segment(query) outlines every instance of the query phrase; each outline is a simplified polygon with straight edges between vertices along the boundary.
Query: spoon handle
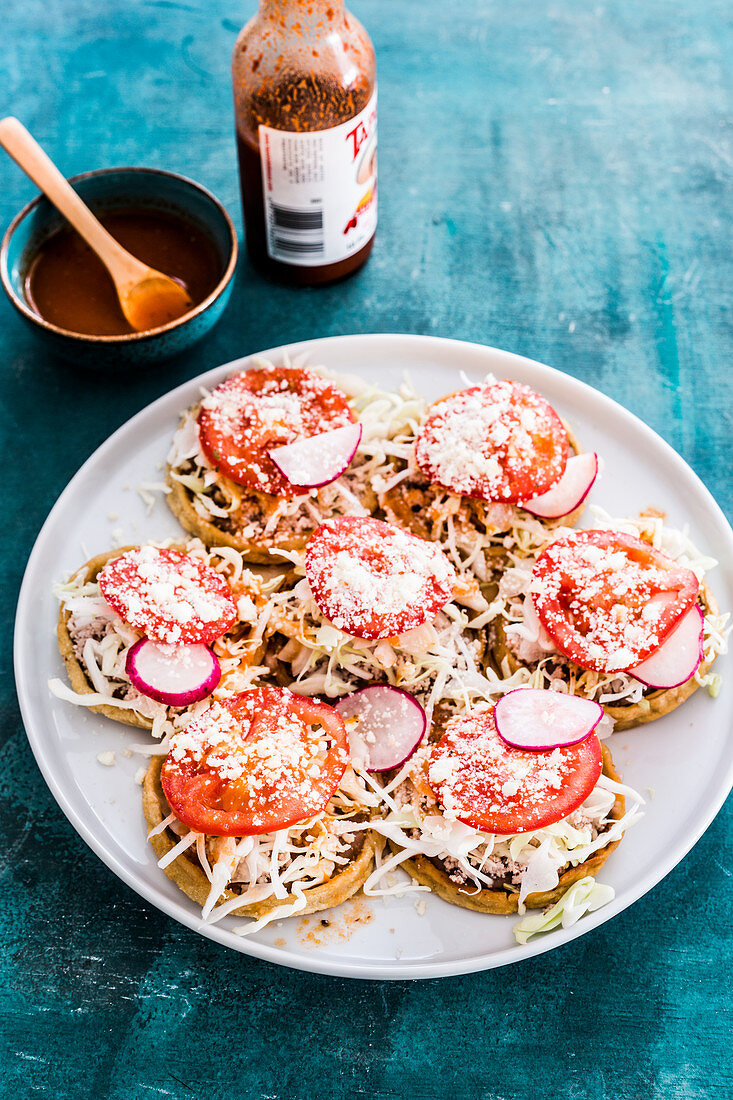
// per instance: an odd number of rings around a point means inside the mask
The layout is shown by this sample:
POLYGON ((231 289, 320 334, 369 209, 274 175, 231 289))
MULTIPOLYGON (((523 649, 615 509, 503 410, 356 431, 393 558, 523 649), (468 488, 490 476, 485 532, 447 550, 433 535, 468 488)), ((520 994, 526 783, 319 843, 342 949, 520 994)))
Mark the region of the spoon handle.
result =
POLYGON ((0 144, 65 217, 101 259, 116 282, 126 282, 137 277, 144 277, 148 267, 128 253, 107 231, 85 204, 44 151, 18 119, 11 117, 0 119, 0 144))

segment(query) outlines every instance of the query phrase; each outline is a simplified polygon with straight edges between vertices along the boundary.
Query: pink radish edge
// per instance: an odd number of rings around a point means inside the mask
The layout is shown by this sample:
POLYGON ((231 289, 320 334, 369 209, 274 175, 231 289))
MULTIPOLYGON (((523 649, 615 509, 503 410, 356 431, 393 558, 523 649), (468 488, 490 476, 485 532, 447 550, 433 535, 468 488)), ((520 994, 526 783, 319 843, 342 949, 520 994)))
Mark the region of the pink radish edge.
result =
POLYGON ((310 437, 296 440, 288 444, 269 450, 268 454, 282 475, 293 485, 304 488, 319 488, 336 480, 349 466, 360 443, 363 429, 361 423, 350 423, 339 428, 310 437))
POLYGON ((125 668, 132 684, 140 693, 156 701, 175 707, 185 707, 210 695, 221 679, 221 668, 217 657, 210 648, 200 643, 179 646, 174 648, 161 646, 146 638, 142 638, 128 651, 125 668))
POLYGON ((551 519, 560 518, 575 510, 586 498, 598 475, 598 459, 596 453, 591 452, 573 456, 568 459, 565 470, 559 481, 547 492, 530 500, 519 503, 521 507, 540 518, 551 519))
POLYGON ((371 684, 340 699, 334 706, 344 720, 357 716, 360 720, 355 728, 348 731, 353 760, 358 765, 362 762, 368 772, 388 771, 406 762, 412 755, 423 738, 427 725, 427 718, 424 709, 414 696, 400 688, 382 684, 371 684))
POLYGON ((590 735, 604 716, 604 710, 600 704, 588 699, 546 689, 518 688, 507 693, 494 706, 494 719, 497 731, 502 739, 510 746, 529 751, 543 751, 570 746, 583 740, 590 735))
POLYGON ((696 603, 683 617, 659 648, 641 664, 625 671, 646 686, 655 689, 667 689, 677 687, 685 683, 694 675, 704 658, 703 642, 704 636, 704 615, 702 610, 696 603))

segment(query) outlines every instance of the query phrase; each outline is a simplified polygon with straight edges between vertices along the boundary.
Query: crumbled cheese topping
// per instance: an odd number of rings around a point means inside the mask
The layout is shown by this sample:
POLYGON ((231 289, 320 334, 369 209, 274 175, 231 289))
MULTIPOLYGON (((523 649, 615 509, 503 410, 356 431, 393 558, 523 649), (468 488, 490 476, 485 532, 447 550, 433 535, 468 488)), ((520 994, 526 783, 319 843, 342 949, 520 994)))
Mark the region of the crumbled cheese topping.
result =
POLYGON ((267 454, 268 449, 349 424, 352 420, 345 396, 324 378, 310 371, 300 369, 265 367, 239 373, 217 387, 202 400, 199 421, 202 443, 209 456, 217 462, 223 458, 229 475, 244 484, 264 493, 281 492, 288 485, 267 454))
POLYGON ((454 568, 440 547, 378 520, 352 517, 328 522, 319 528, 308 545, 305 564, 307 578, 317 604, 334 626, 348 633, 370 637, 391 637, 418 626, 432 616, 451 599, 456 576, 454 568))
POLYGON ((544 492, 561 478, 566 462, 566 448, 556 446, 554 441, 559 429, 559 420, 547 402, 528 387, 505 380, 468 388, 437 403, 419 435, 416 444, 416 458, 426 476, 456 493, 480 496, 490 501, 516 500, 515 477, 525 478, 534 471, 543 486, 535 492, 544 492))
POLYGON ((690 571, 677 566, 659 552, 640 544, 645 553, 641 561, 632 548, 621 543, 613 544, 613 535, 609 532, 609 546, 588 541, 587 533, 581 532, 551 544, 540 557, 533 571, 530 591, 543 622, 551 637, 560 645, 570 625, 579 652, 569 654, 583 664, 608 671, 621 671, 632 667, 662 643, 658 633, 663 620, 669 625, 669 610, 688 580, 697 588, 696 580, 690 571))
POLYGON ((206 566, 199 558, 179 552, 146 545, 113 560, 100 572, 99 583, 104 597, 124 618, 128 623, 162 644, 175 645, 194 640, 210 641, 224 632, 237 615, 229 586, 221 575, 206 566))
POLYGON ((476 814, 500 812, 521 793, 521 804, 524 809, 540 808, 559 791, 575 768, 575 761, 560 747, 547 752, 523 751, 509 748, 496 731, 492 711, 485 711, 456 717, 447 722, 444 739, 433 751, 428 770, 429 783, 436 790, 447 813, 455 817, 466 816, 467 808, 476 814), (487 790, 493 791, 493 796, 487 796, 487 790))
POLYGON ((264 814, 282 807, 292 810, 294 803, 307 806, 302 818, 311 816, 313 809, 309 804, 329 750, 329 742, 322 727, 309 723, 287 706, 293 693, 278 689, 278 697, 268 698, 266 711, 261 711, 262 702, 254 701, 250 707, 243 695, 235 707, 216 701, 202 714, 172 738, 168 759, 185 768, 192 767, 212 773, 225 783, 231 792, 235 805, 249 808, 254 826, 265 823, 264 814))

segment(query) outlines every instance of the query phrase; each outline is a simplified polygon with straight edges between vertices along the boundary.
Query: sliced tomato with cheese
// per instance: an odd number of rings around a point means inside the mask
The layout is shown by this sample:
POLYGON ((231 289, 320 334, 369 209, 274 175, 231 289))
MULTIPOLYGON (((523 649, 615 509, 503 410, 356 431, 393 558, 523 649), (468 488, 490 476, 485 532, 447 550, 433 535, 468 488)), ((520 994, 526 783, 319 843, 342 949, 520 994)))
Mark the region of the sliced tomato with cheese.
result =
POLYGON ((238 484, 264 493, 291 496, 305 491, 290 484, 269 456, 268 451, 298 439, 310 437, 354 422, 355 418, 343 393, 326 379, 306 369, 287 367, 251 369, 233 376, 215 388, 203 402, 198 419, 199 436, 203 451, 217 469, 238 484))
POLYGON ((593 733, 579 743, 544 751, 526 750, 510 747, 499 735, 495 726, 493 712, 489 710, 450 719, 442 737, 433 748, 428 764, 428 782, 446 812, 474 829, 500 835, 531 832, 562 820, 582 804, 594 788, 602 771, 602 749, 597 737, 593 733))
POLYGON ((264 686, 215 703, 174 737, 160 776, 165 796, 176 816, 193 830, 213 836, 246 836, 276 831, 309 819, 324 810, 342 778, 349 761, 348 740, 343 720, 332 706, 276 687, 264 686))
POLYGON ((332 624, 350 635, 367 639, 378 639, 399 635, 431 619, 452 597, 456 576, 454 568, 438 545, 422 539, 400 528, 370 517, 340 517, 320 525, 307 543, 305 559, 306 576, 315 601, 322 613, 332 624))
POLYGON ((658 649, 675 626, 696 602, 699 584, 695 574, 640 539, 624 533, 605 530, 585 530, 556 541, 546 548, 535 563, 531 585, 532 599, 543 626, 561 652, 583 667, 602 672, 622 671, 639 664, 658 649))
POLYGON ((568 437, 560 418, 548 402, 528 386, 508 380, 472 387, 444 398, 433 406, 416 440, 415 454, 418 465, 429 480, 454 493, 493 502, 514 503, 528 500, 545 493, 559 481, 565 471, 568 455, 568 437))
POLYGON ((177 550, 144 546, 127 552, 107 563, 99 574, 98 580, 103 597, 128 624, 156 642, 171 645, 194 643, 208 644, 224 634, 237 619, 237 607, 227 580, 196 556, 177 550))

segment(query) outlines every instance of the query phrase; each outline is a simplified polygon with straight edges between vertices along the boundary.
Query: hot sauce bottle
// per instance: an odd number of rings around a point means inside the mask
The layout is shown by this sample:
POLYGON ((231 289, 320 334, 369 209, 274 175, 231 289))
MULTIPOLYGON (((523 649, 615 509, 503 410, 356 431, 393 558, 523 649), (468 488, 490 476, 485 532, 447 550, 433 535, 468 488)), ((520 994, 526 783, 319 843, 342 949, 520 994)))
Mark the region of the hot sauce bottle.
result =
POLYGON ((260 0, 259 11, 240 33, 233 53, 233 83, 237 141, 247 248, 255 265, 273 276, 302 285, 329 282, 351 274, 365 263, 372 249, 377 220, 376 144, 377 132, 375 58, 372 43, 364 28, 345 8, 342 0, 260 0))

